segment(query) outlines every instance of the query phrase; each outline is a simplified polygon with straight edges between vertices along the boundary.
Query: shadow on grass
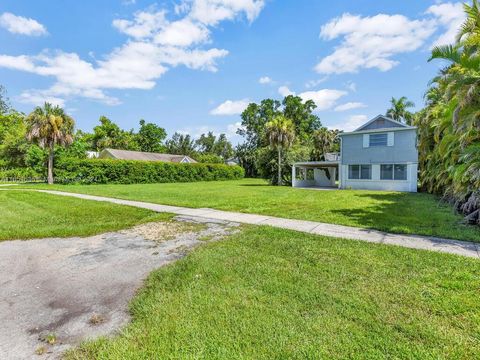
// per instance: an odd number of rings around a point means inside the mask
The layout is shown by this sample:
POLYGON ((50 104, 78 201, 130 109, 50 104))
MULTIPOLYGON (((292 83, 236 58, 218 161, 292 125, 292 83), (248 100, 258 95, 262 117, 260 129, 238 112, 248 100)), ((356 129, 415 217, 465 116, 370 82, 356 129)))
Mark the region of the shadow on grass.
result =
MULTIPOLYGON (((353 194, 353 198, 366 198, 366 200, 358 201, 362 203, 368 202, 369 199, 373 200, 372 204, 366 205, 362 208, 351 208, 331 209, 332 213, 347 217, 362 226, 371 229, 377 229, 385 232, 414 234, 443 237, 454 237, 457 232, 451 230, 452 226, 456 228, 460 226, 469 233, 473 228, 463 225, 460 218, 457 218, 453 210, 436 199, 427 194, 415 193, 377 193, 375 194, 353 194)), ((475 241, 479 242, 480 238, 475 241)), ((472 240, 470 236, 468 240, 472 240)))

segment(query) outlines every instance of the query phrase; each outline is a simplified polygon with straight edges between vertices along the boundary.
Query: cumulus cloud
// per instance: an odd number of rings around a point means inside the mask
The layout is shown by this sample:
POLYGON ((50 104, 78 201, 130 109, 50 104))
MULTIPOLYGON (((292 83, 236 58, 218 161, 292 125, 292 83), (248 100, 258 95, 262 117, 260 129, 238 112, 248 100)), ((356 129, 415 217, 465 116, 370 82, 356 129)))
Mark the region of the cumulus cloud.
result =
POLYGON ((258 81, 261 84, 269 84, 273 82, 273 81, 270 77, 266 76, 262 76, 264 77, 260 77, 258 81))
POLYGON ((463 4, 459 2, 460 3, 445 3, 433 5, 427 9, 426 13, 432 15, 437 18, 440 27, 444 29, 444 32, 436 39, 435 39, 433 44, 434 46, 451 44, 455 42, 455 38, 458 31, 461 25, 465 19, 465 14, 463 8, 463 4))
POLYGON ((368 119, 366 115, 353 115, 349 117, 343 122, 330 125, 327 127, 331 129, 336 129, 348 132, 353 131, 358 128, 365 123, 368 119))
POLYGON ((366 105, 360 102, 347 102, 347 103, 339 105, 340 106, 335 107, 334 111, 339 112, 346 111, 354 109, 363 108, 367 107, 366 105))
POLYGON ((37 36, 46 35, 47 31, 45 27, 34 19, 18 16, 8 12, 6 12, 0 15, 0 27, 4 28, 11 33, 24 35, 31 36, 37 36))
POLYGON ((429 20, 411 20, 402 15, 390 15, 380 14, 369 17, 363 17, 346 13, 322 26, 320 36, 323 40, 332 40, 341 37, 343 40, 333 53, 324 58, 316 65, 315 70, 319 73, 330 74, 353 73, 363 68, 376 68, 382 71, 387 71, 399 63, 392 57, 397 54, 413 51, 419 48, 435 32, 435 23, 429 20))
POLYGON ((228 116, 241 114, 247 107, 250 102, 248 99, 244 99, 240 100, 235 100, 237 101, 228 100, 224 102, 215 108, 210 112, 211 115, 224 116, 228 116))
POLYGON ((290 90, 287 86, 282 86, 278 88, 278 92, 281 96, 285 97, 289 95, 295 95, 295 93, 290 90))
POLYGON ((114 28, 127 36, 126 42, 98 60, 87 61, 77 54, 60 51, 44 51, 37 55, 26 55, 12 56, 0 54, 0 67, 28 72, 42 76, 54 77, 55 81, 50 89, 30 90, 25 93, 24 99, 35 99, 42 96, 59 98, 84 97, 112 105, 119 104, 120 100, 105 94, 110 89, 151 89, 162 75, 173 67, 182 66, 198 70, 217 71, 217 61, 228 54, 227 50, 207 46, 211 41, 211 30, 223 20, 233 20, 243 16, 249 21, 253 21, 264 6, 264 0, 190 0, 184 2, 177 11, 184 15, 172 21, 168 19, 166 10, 153 7, 134 13, 132 19, 115 19, 112 24, 114 28), (203 14, 211 9, 212 13, 203 14))
POLYGON ((317 105, 316 111, 328 110, 333 107, 339 99, 347 94, 346 91, 331 89, 323 89, 315 91, 308 91, 297 94, 289 89, 287 86, 283 86, 278 89, 278 91, 282 96, 295 95, 301 97, 304 101, 311 100, 317 105))
POLYGON ((430 6, 421 19, 411 19, 399 14, 390 15, 386 14, 379 14, 372 16, 362 16, 345 13, 339 17, 333 19, 321 27, 320 38, 326 41, 341 39, 340 43, 331 54, 323 58, 314 68, 318 73, 329 74, 355 73, 362 69, 374 68, 383 71, 388 71, 398 64, 395 56, 402 53, 412 52, 422 47, 433 35, 438 34, 433 45, 443 45, 452 43, 459 28, 465 17, 462 2, 455 3, 447 2, 430 6))

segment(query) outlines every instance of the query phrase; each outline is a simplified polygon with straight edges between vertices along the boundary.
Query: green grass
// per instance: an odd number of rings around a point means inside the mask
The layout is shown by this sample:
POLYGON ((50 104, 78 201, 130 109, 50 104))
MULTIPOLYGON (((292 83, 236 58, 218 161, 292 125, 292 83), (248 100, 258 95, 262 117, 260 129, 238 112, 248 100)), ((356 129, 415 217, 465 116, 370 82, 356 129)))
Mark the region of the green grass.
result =
POLYGON ((7 190, 0 190, 0 240, 41 238, 52 237, 85 236, 126 228, 144 222, 165 219, 171 215, 159 214, 147 210, 130 207, 51 195, 29 191, 7 190))
POLYGON ((480 351, 480 309, 478 305, 480 282, 480 261, 449 255, 317 236, 266 227, 245 227, 242 232, 234 235, 228 240, 204 245, 184 259, 151 274, 144 288, 131 303, 133 322, 113 338, 102 338, 85 344, 67 354, 67 359, 355 359, 468 359, 477 358, 480 351))
MULTIPOLYGON (((480 242, 480 228, 462 224, 462 217, 455 214, 450 206, 440 203, 437 198, 429 194, 353 190, 331 191, 319 191, 270 186, 258 179, 245 179, 238 181, 157 184, 113 185, 79 185, 55 186, 51 188, 60 190, 165 204, 199 208, 203 207, 276 216, 295 219, 309 220, 351 226, 376 229, 389 232, 428 235, 480 242)), ((36 185, 43 188, 47 185, 36 185)))

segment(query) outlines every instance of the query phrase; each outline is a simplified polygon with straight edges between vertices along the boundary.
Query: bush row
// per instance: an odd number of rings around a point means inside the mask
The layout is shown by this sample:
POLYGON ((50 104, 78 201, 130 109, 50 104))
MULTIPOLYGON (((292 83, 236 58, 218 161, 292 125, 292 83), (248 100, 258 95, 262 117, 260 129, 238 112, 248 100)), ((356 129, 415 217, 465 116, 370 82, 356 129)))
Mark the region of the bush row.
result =
POLYGON ((114 160, 98 159, 85 159, 87 160, 69 159, 56 164, 54 174, 56 183, 101 184, 105 184, 109 183, 116 184, 150 183, 185 182, 222 180, 229 180, 244 178, 244 169, 238 166, 230 166, 222 164, 207 164, 197 163, 193 164, 139 161, 114 160))
POLYGON ((45 176, 37 172, 31 168, 12 168, 8 169, 0 169, 0 182, 24 182, 44 180, 45 176))

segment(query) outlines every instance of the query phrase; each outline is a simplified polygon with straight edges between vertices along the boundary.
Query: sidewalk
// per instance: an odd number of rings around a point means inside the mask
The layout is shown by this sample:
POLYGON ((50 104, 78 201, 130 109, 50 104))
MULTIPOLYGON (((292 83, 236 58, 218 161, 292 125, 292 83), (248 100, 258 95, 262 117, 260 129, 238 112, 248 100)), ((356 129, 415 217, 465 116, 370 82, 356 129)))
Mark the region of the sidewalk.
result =
POLYGON ((198 209, 172 206, 143 202, 88 195, 49 190, 35 190, 35 191, 57 195, 118 204, 147 209, 154 211, 219 220, 226 220, 246 224, 270 226, 313 234, 391 245, 395 245, 409 248, 442 252, 480 259, 480 244, 470 242, 415 235, 406 235, 386 233, 380 231, 309 221, 282 218, 263 215, 248 214, 203 208, 198 209))

